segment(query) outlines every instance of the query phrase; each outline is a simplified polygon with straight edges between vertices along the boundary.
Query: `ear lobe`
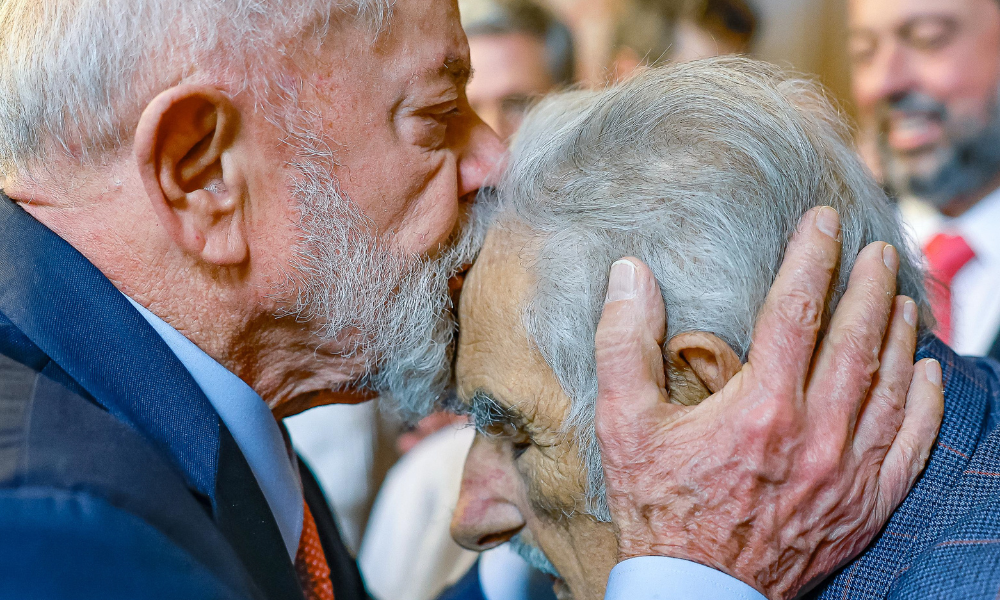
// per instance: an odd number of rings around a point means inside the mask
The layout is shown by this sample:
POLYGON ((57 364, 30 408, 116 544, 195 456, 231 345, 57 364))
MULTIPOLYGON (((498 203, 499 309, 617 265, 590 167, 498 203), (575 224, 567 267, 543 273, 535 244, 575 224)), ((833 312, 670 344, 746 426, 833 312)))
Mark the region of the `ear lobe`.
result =
POLYGON ((671 401, 691 405, 697 404, 709 395, 718 392, 742 367, 738 356, 728 344, 713 334, 705 332, 696 331, 678 334, 669 341, 666 348, 667 362, 671 371, 669 375, 671 387, 670 393, 671 401))
POLYGON ((142 181, 156 213, 170 236, 179 247, 208 263, 219 266, 231 266, 244 263, 249 253, 244 220, 246 195, 246 186, 237 161, 233 160, 235 138, 238 131, 239 113, 229 99, 217 89, 206 86, 180 85, 161 92, 143 111, 136 133, 134 152, 142 181))

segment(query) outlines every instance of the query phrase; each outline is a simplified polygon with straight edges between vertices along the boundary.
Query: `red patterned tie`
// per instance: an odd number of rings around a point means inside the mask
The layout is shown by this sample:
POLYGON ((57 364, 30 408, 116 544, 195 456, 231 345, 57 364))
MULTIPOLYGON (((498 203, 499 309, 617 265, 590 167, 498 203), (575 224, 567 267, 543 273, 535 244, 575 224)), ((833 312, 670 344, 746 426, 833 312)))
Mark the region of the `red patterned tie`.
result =
POLYGON ((929 263, 929 276, 927 284, 933 313, 937 322, 936 334, 946 343, 950 343, 952 307, 951 296, 951 284, 956 275, 975 255, 974 251, 960 235, 936 234, 926 245, 924 251, 929 263))
POLYGON ((308 505, 304 504, 304 519, 303 528, 295 560, 295 568, 306 600, 334 600, 334 593, 330 576, 331 572, 321 545, 316 525, 308 505))

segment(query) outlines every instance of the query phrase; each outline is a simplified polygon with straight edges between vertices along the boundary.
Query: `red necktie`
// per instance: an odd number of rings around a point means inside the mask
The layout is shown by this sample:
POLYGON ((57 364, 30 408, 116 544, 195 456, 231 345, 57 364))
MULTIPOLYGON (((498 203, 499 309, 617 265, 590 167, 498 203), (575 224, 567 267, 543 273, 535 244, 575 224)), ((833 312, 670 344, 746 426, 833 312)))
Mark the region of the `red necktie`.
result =
POLYGON ((334 593, 328 564, 320 542, 316 525, 308 505, 304 503, 304 519, 303 528, 295 560, 295 569, 306 600, 334 600, 334 593))
POLYGON ((956 275, 976 254, 961 236, 941 233, 934 236, 923 248, 929 264, 929 269, 927 286, 934 316, 937 322, 936 334, 946 343, 950 343, 952 310, 951 293, 951 284, 956 275))

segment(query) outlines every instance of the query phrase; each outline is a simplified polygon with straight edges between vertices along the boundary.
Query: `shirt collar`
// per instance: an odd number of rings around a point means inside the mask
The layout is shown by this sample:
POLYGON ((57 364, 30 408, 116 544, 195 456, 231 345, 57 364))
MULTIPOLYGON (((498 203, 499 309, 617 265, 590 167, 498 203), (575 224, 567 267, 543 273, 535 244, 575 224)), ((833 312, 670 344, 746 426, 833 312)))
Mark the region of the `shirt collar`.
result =
POLYGON ((135 307, 154 329, 190 373, 229 430, 247 461, 273 514, 289 554, 293 562, 298 549, 304 515, 303 497, 300 482, 277 422, 261 397, 242 380, 213 359, 175 329, 144 307, 128 298, 135 307))
POLYGON ((958 231, 973 250, 978 259, 1000 264, 1000 235, 997 235, 997 225, 1000 221, 1000 188, 989 194, 960 216, 946 221, 943 228, 958 231))

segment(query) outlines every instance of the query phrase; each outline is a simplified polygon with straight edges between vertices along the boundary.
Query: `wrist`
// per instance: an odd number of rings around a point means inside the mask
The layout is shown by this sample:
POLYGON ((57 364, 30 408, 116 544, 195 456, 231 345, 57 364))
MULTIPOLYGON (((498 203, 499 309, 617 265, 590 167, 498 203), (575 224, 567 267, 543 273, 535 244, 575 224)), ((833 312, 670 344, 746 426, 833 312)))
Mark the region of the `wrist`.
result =
POLYGON ((674 535, 646 532, 646 535, 622 536, 619 543, 618 565, 633 559, 656 557, 684 560, 720 572, 749 586, 764 596, 776 600, 782 600, 795 596, 791 592, 799 587, 792 579, 796 580, 788 570, 775 574, 769 569, 760 569, 759 565, 773 565, 775 561, 759 555, 753 555, 749 543, 741 547, 723 548, 721 544, 710 547, 691 540, 692 532, 678 532, 674 535))

